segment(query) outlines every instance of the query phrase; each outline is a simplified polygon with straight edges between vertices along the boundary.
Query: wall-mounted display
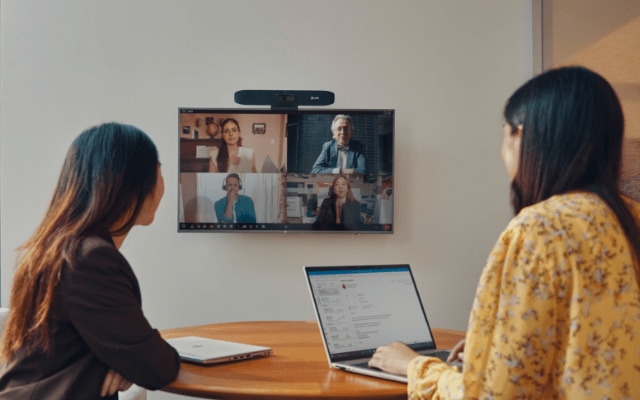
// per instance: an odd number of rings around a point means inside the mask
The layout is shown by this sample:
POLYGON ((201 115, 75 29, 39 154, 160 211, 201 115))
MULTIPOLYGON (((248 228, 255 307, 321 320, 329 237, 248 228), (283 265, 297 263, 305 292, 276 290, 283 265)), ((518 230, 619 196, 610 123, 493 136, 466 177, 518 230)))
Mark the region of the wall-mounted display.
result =
POLYGON ((393 224, 393 154, 395 114, 394 109, 313 109, 297 110, 236 108, 214 109, 179 108, 178 112, 179 140, 179 193, 178 232, 312 232, 393 233, 393 224), (193 135, 193 130, 188 128, 196 125, 197 120, 218 126, 218 135, 193 135))

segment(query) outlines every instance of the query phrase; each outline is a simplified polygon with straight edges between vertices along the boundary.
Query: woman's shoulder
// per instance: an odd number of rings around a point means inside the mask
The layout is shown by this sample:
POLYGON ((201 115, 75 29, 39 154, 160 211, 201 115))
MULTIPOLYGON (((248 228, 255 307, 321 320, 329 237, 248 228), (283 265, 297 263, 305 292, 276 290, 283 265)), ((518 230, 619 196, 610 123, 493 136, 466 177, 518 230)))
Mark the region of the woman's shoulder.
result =
POLYGON ((107 234, 90 234, 81 238, 79 244, 79 249, 78 253, 81 255, 89 253, 93 251, 102 249, 107 251, 112 249, 117 251, 114 243, 111 237, 107 234))
POLYGON ((254 150, 253 149, 248 147, 240 146, 238 149, 239 155, 242 156, 249 156, 253 155, 254 150))
POLYGON ((597 194, 589 192, 572 192, 553 196, 545 200, 524 208, 511 220, 506 231, 525 231, 533 230, 537 231, 550 229, 565 232, 572 230, 576 231, 601 222, 608 222, 614 220, 615 216, 604 201, 597 194))
POLYGON ((88 235, 81 239, 72 267, 73 270, 90 269, 108 269, 115 268, 119 269, 125 266, 130 269, 126 260, 117 248, 110 236, 97 234, 88 235))
POLYGON ((610 211, 606 204, 596 194, 585 192, 573 192, 554 196, 545 200, 524 208, 511 220, 500 236, 492 253, 492 258, 502 260, 510 249, 518 249, 531 254, 535 252, 539 254, 560 251, 564 253, 567 245, 574 245, 584 240, 585 235, 598 235, 603 227, 614 226, 615 215, 610 211))
POLYGON ((65 287, 78 289, 78 285, 83 285, 88 288, 97 285, 104 285, 108 282, 121 282, 133 287, 137 287, 137 280, 132 268, 124 256, 116 247, 110 237, 101 235, 88 235, 82 239, 75 256, 70 261, 63 269, 62 276, 62 280, 66 283, 65 287))
POLYGON ((554 218, 563 218, 595 212, 593 211, 601 212, 608 209, 606 203, 595 193, 581 191, 555 195, 547 199, 527 207, 523 208, 517 217, 521 217, 525 218, 542 214, 554 218))
POLYGON ((321 206, 327 205, 331 204, 332 200, 333 202, 335 198, 331 196, 324 198, 321 204, 321 206))

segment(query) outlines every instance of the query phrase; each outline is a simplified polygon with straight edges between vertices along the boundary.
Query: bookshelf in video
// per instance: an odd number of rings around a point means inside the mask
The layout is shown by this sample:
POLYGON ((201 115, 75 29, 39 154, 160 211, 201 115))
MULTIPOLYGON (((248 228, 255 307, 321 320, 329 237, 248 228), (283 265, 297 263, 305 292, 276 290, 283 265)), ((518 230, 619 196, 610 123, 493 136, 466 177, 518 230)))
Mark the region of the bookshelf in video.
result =
POLYGON ((179 193, 178 232, 206 231, 215 232, 324 232, 393 233, 393 171, 394 109, 335 109, 281 110, 240 108, 232 109, 207 109, 179 108, 179 193))

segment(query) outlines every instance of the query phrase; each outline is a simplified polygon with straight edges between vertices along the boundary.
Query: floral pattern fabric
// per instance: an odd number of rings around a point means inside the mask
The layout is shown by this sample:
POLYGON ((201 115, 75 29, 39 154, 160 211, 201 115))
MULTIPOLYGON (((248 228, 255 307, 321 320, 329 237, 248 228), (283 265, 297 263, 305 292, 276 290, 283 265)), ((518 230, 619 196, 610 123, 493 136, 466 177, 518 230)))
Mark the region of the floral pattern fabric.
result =
MULTIPOLYGON (((640 400, 640 292, 635 277, 635 258, 615 215, 596 194, 580 192, 556 196, 522 210, 510 223, 499 239, 490 255, 480 280, 470 318, 465 347, 463 373, 431 357, 418 357, 409 364, 409 399, 597 399, 640 400)), ((640 204, 627 199, 633 213, 640 221, 640 204)))

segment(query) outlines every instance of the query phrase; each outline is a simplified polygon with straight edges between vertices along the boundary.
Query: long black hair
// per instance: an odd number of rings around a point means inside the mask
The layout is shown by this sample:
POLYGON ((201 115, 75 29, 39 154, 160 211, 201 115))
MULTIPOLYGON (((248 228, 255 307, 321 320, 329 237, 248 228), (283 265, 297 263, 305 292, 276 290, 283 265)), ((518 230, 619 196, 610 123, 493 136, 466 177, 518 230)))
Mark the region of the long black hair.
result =
POLYGON ((602 76, 586 68, 577 66, 559 68, 548 71, 532 79, 519 88, 507 101, 504 111, 504 119, 515 131, 521 125, 522 130, 520 158, 517 172, 511 186, 511 204, 516 214, 523 208, 544 200, 554 195, 576 190, 585 190, 597 194, 615 214, 636 256, 636 279, 640 284, 640 273, 638 263, 640 259, 640 229, 621 195, 618 185, 621 164, 624 122, 621 105, 613 88, 602 76))

